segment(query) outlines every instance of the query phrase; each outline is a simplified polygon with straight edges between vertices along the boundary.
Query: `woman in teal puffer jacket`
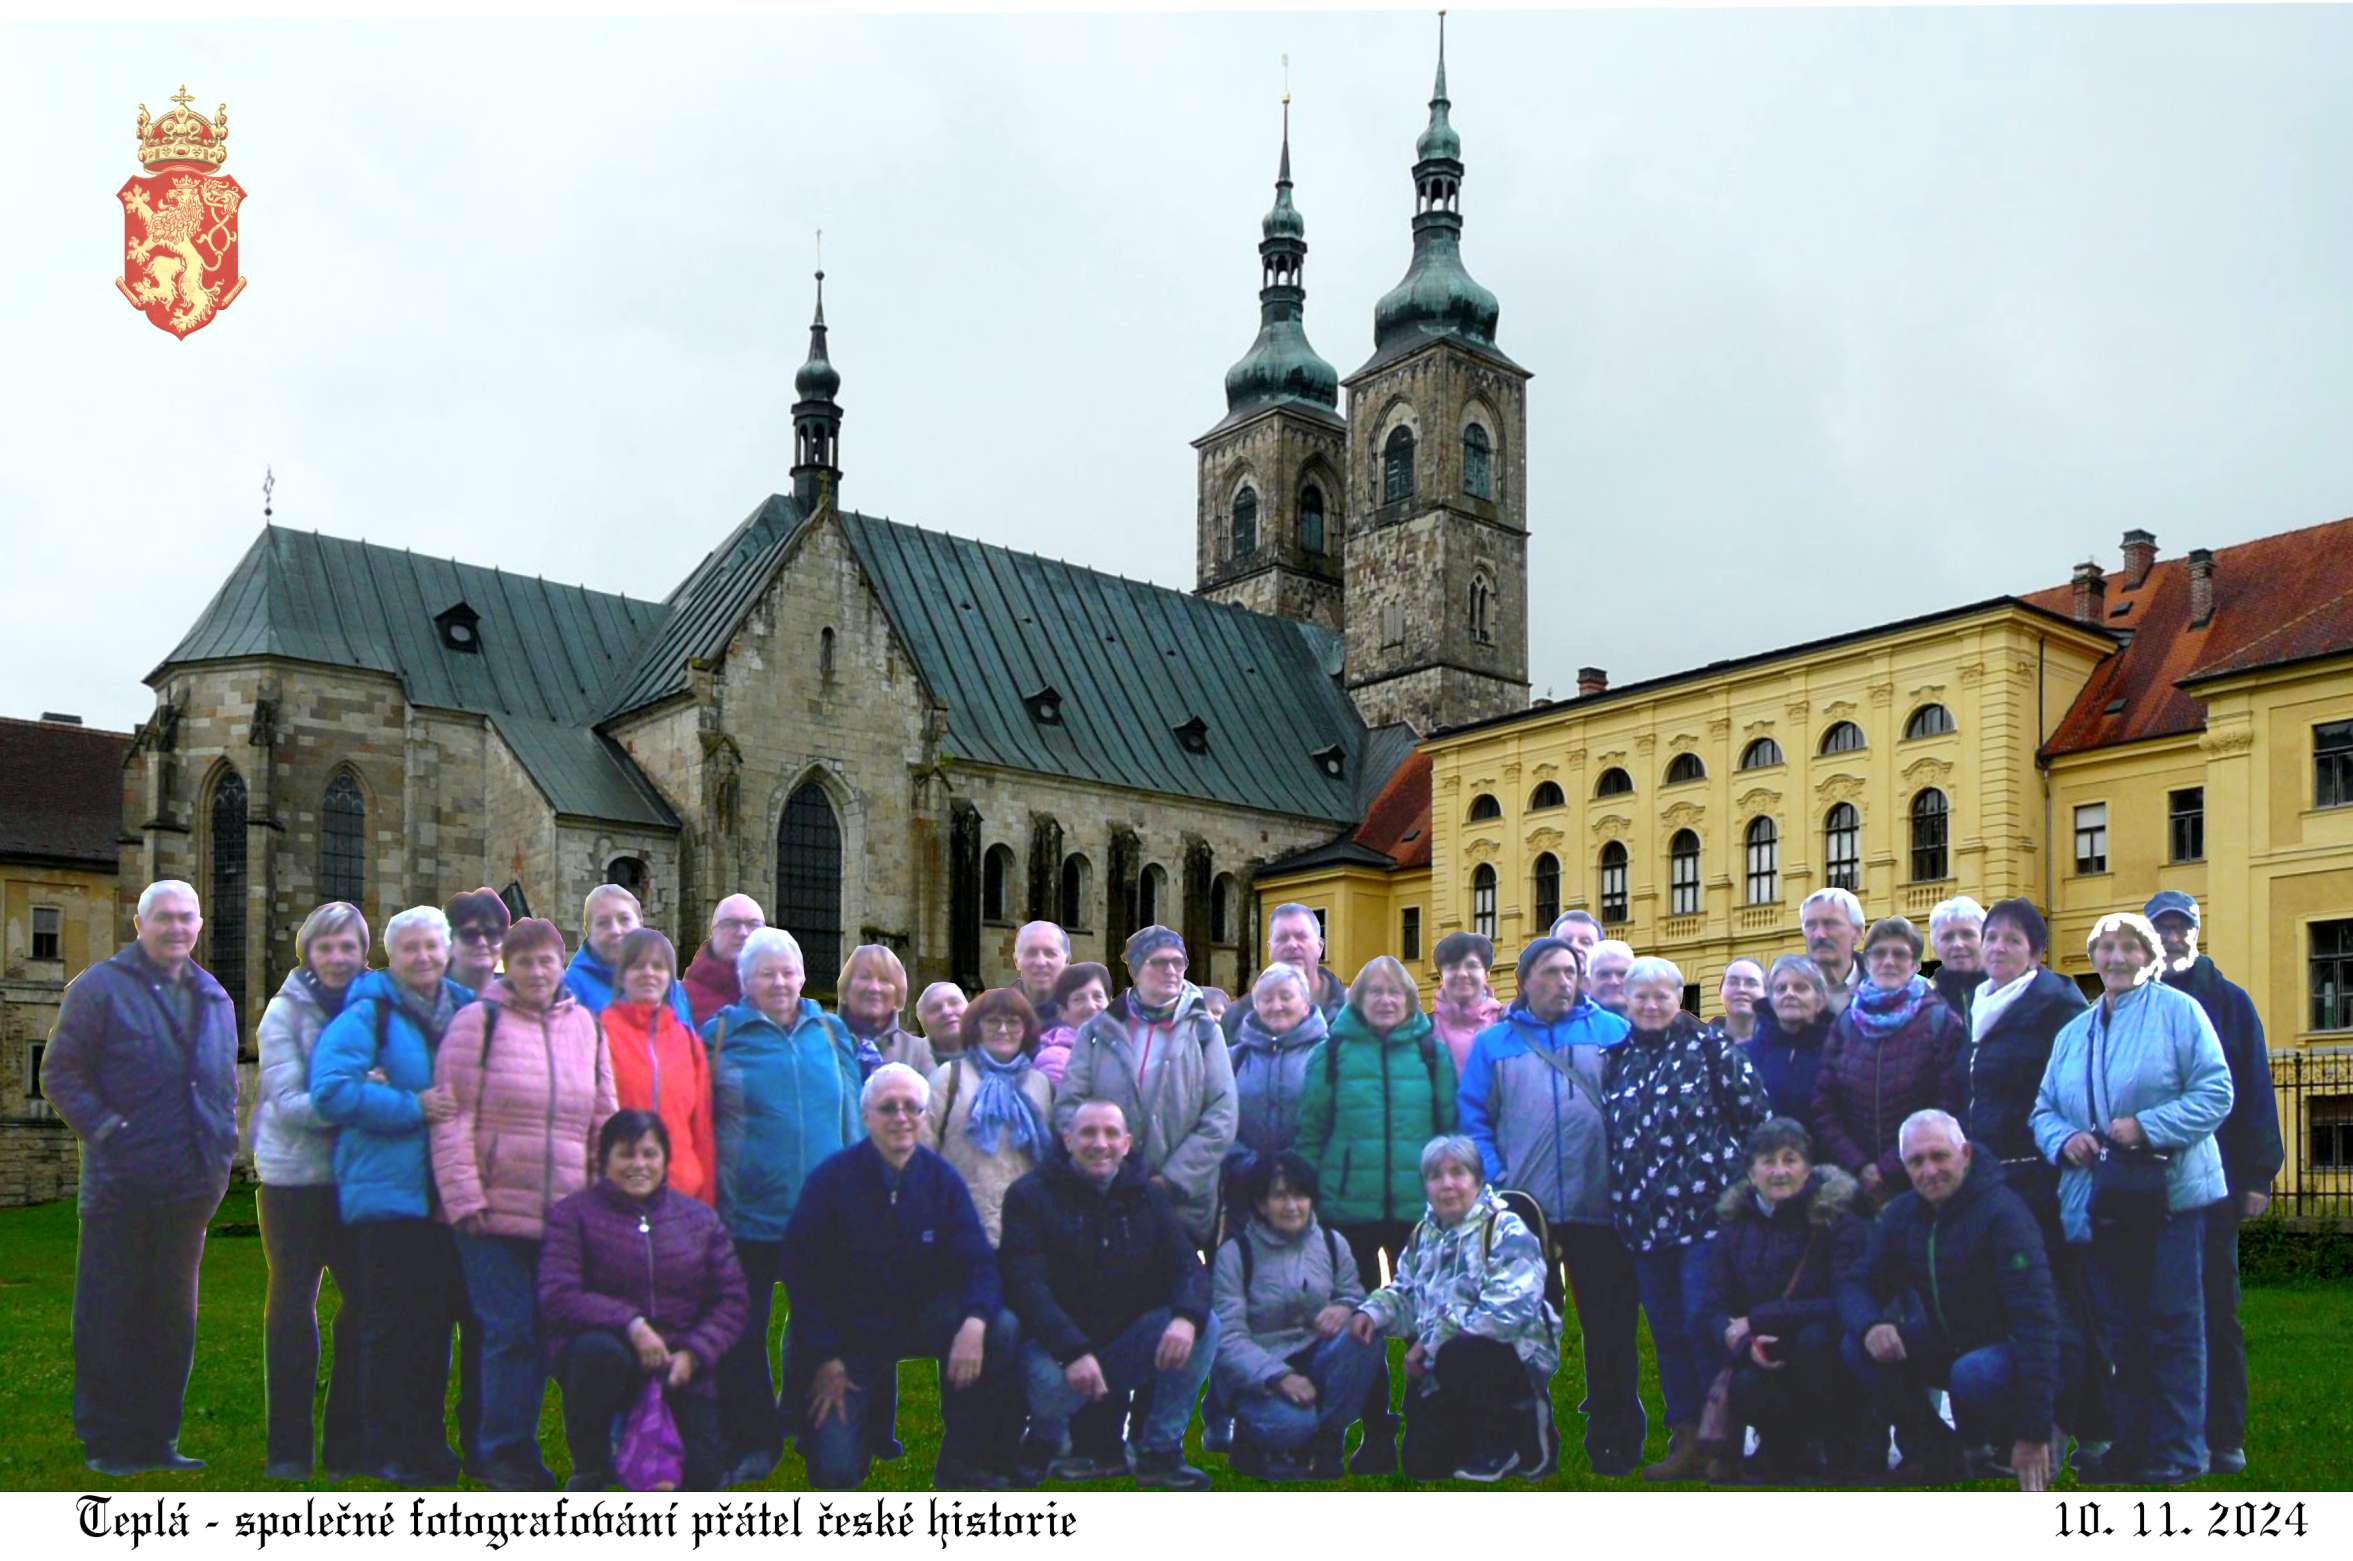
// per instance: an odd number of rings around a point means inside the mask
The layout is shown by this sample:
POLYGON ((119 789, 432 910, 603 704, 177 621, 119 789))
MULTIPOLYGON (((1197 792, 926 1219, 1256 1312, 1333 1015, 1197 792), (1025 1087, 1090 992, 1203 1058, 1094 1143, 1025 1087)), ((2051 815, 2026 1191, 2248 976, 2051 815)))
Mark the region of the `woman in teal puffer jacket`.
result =
MULTIPOLYGON (((1293 1149, 1315 1166, 1323 1192, 1320 1213, 1350 1246, 1367 1292, 1382 1283, 1381 1250, 1395 1258, 1428 1202, 1419 1166, 1423 1145, 1454 1130, 1456 1081, 1452 1057, 1417 1004, 1417 987, 1398 960, 1381 955, 1360 970, 1346 1003, 1331 1019, 1328 1038, 1308 1060, 1293 1149)), ((1367 1403, 1364 1440, 1350 1467, 1357 1474, 1394 1471, 1395 1430, 1383 1381, 1378 1406, 1367 1403)))

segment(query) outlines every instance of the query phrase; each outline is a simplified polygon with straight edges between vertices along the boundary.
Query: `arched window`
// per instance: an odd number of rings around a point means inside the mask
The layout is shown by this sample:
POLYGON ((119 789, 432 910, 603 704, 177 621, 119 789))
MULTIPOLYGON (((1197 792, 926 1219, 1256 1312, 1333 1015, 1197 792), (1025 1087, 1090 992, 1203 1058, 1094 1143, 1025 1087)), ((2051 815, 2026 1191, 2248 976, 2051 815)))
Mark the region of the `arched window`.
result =
POLYGON ((1312 554, 1324 554, 1327 548, 1326 535, 1325 502, 1320 487, 1311 483, 1302 488, 1299 500, 1299 514, 1300 538, 1303 551, 1312 554))
POLYGON ((802 784, 789 798, 780 821, 777 855, 777 925, 791 933, 803 951, 805 967, 815 983, 830 983, 841 962, 843 848, 840 827, 829 799, 815 780, 802 784))
POLYGON ((1774 903, 1780 899, 1777 874, 1777 828, 1771 818, 1759 817, 1752 820, 1745 830, 1745 903, 1754 905, 1774 903))
POLYGON ((632 856, 620 856, 607 863, 605 882, 626 889, 642 903, 645 898, 649 871, 642 859, 632 856))
POLYGON ((1138 879, 1137 898, 1138 909, 1137 922, 1138 927, 1165 923, 1166 901, 1166 873, 1160 865, 1154 864, 1144 868, 1138 879))
POLYGON ((1010 920, 1011 883, 1015 870, 1014 854, 1009 846, 999 843, 988 848, 983 859, 982 913, 984 921, 1001 923, 1010 920))
POLYGON ((1493 496, 1492 469, 1492 448, 1490 438, 1484 427, 1474 422, 1466 426, 1463 436, 1463 488, 1468 495, 1490 500, 1493 496))
POLYGON ((1243 557, 1255 552, 1257 545, 1258 511, 1259 507, 1258 498, 1253 487, 1246 486, 1235 496, 1233 508, 1233 552, 1236 557, 1243 557))
POLYGON ((1383 455, 1383 502, 1392 502, 1413 497, 1415 490, 1415 439, 1410 429, 1400 425, 1386 438, 1383 455))
POLYGON ((1750 742, 1743 751, 1738 768, 1742 771, 1782 765, 1785 761, 1782 750, 1776 741, 1769 737, 1761 737, 1750 742))
POLYGON ((1492 794, 1483 792, 1476 795, 1469 806, 1467 820, 1474 822, 1499 818, 1503 815, 1499 802, 1492 794))
POLYGON ((1866 746, 1864 734, 1854 722, 1841 721, 1834 724, 1824 733, 1819 750, 1820 755, 1828 755, 1863 750, 1866 746))
POLYGON ((1595 790, 1596 797, 1605 797, 1633 793, 1634 787, 1629 774, 1623 768, 1611 767, 1603 771, 1598 779, 1595 790))
POLYGON ((1916 795, 1911 806, 1911 877, 1914 882, 1935 882, 1948 877, 1949 806, 1945 794, 1931 787, 1916 795))
POLYGON ((822 678, 832 678, 835 668, 835 630, 829 626, 821 629, 820 640, 819 671, 822 678))
POLYGON ((1232 875, 1220 875, 1212 882, 1210 905, 1210 938, 1213 943, 1226 944, 1237 941, 1238 927, 1238 889, 1232 875))
POLYGON ((248 790, 240 774, 228 768, 216 783, 209 812, 211 878, 202 905, 208 941, 207 968, 224 987, 242 1023, 245 1017, 246 943, 246 907, 248 876, 248 790))
POLYGON ((1860 861, 1859 815, 1853 804, 1843 802, 1833 806, 1826 815, 1824 830, 1825 886, 1843 888, 1859 893, 1861 888, 1860 861))
POLYGON ((1089 863, 1083 855, 1073 854, 1062 862, 1059 874, 1057 920, 1065 930, 1084 929, 1091 925, 1087 917, 1091 886, 1091 872, 1089 863))
POLYGON ((1538 784, 1532 793, 1528 805, 1530 811, 1564 806, 1565 798, 1562 789, 1557 783, 1548 780, 1538 784))
POLYGON ((1471 878, 1472 930, 1480 935, 1491 939, 1495 936, 1496 922, 1496 873, 1491 864, 1480 864, 1474 870, 1471 878))
POLYGON ((1606 925, 1622 923, 1628 919, 1628 853, 1622 842, 1610 841, 1603 846, 1599 859, 1600 920, 1606 925))
POLYGON ((339 900, 360 906, 365 886, 365 801, 357 781, 348 770, 339 770, 328 784, 321 803, 320 836, 319 898, 323 901, 339 900))
POLYGON ((1492 588, 1482 575, 1473 579, 1470 590, 1470 629, 1473 640, 1482 643, 1492 642, 1491 617, 1492 588))
POLYGON ((1549 851, 1536 857, 1533 874, 1534 925, 1548 930, 1559 917, 1561 908, 1561 870, 1558 858, 1549 851))
POLYGON ((1702 843, 1694 831, 1685 829, 1677 831, 1670 841, 1670 914, 1679 916, 1696 915, 1701 908, 1700 856, 1702 843))
POLYGON ((1665 773, 1665 784, 1672 785, 1704 780, 1706 774, 1704 764, 1695 753, 1679 753, 1672 758, 1665 773))
POLYGON ((1956 728, 1949 709, 1939 703, 1930 703, 1917 708, 1908 718, 1902 735, 1907 739, 1924 738, 1951 734, 1956 728))

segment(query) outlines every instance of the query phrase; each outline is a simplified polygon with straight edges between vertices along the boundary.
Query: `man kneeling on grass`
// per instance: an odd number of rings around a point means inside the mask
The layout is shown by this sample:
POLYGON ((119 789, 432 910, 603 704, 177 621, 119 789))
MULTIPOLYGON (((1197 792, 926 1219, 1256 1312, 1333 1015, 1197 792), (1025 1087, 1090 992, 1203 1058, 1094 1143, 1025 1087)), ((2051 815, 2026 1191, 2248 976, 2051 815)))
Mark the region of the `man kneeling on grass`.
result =
POLYGON ((1117 1103, 1090 1099, 1078 1106, 1063 1136, 1069 1159, 1048 1164, 1016 1181, 1005 1197, 1000 1255, 1008 1299, 1024 1330, 1030 1428, 1022 1456, 1025 1474, 1070 1476, 1076 1469, 1055 1460, 1076 1409, 1107 1394, 1149 1389, 1152 1401, 1133 1431, 1137 1485, 1154 1489, 1206 1489, 1209 1477, 1183 1460, 1180 1443, 1215 1354, 1218 1330, 1206 1273, 1165 1191, 1129 1158, 1134 1139, 1117 1103))

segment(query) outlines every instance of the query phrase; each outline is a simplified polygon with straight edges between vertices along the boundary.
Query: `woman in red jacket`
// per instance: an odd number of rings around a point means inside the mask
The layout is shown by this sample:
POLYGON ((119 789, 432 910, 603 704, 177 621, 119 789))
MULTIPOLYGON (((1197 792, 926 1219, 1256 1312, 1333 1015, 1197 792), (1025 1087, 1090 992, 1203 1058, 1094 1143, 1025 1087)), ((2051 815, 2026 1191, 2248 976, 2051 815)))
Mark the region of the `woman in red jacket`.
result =
POLYGON ((615 968, 615 999, 599 1018, 611 1053, 616 1091, 621 1109, 651 1111, 663 1121, 674 1150, 668 1158, 668 1186, 707 1205, 716 1205, 716 1156, 711 1089, 706 1052, 699 1038, 676 1019, 667 997, 675 974, 675 951, 668 937, 653 928, 640 928, 623 938, 615 968))

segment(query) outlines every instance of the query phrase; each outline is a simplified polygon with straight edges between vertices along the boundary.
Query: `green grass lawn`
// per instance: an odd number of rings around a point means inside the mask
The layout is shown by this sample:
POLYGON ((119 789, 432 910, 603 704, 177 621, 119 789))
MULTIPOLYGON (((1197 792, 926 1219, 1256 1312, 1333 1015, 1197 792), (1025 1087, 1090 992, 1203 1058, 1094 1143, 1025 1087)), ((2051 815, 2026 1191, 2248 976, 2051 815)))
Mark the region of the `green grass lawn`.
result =
MULTIPOLYGON (((2344 1449, 2352 1444, 2353 1286, 2317 1284, 2249 1290, 2242 1311, 2253 1378, 2247 1476, 2203 1482, 2217 1489, 2309 1489, 2353 1486, 2344 1449)), ((0 1489, 87 1489, 91 1481, 70 1430, 70 1308, 77 1221, 70 1203, 0 1212, 0 1356, 9 1362, 8 1412, 0 1427, 0 1489)), ((261 1489, 264 1427, 262 1311, 266 1270, 249 1189, 233 1193, 218 1213, 205 1253, 199 1342, 180 1446, 211 1464, 200 1476, 153 1475, 122 1483, 137 1488, 261 1489)), ((935 1370, 913 1362, 901 1371, 900 1436, 909 1449, 904 1461, 875 1466, 874 1487, 925 1489, 939 1431, 935 1370)), ((1564 1471, 1549 1484, 1558 1488, 1626 1488, 1641 1482, 1596 1481, 1586 1473, 1578 1446, 1580 1377, 1574 1327, 1555 1387, 1556 1410, 1568 1434, 1564 1471)), ((546 1461, 560 1474, 569 1469, 557 1392, 549 1391, 540 1427, 546 1461)), ((787 1490, 805 1484, 798 1456, 789 1451, 769 1484, 787 1490)), ((1228 1475, 1223 1458, 1197 1454, 1195 1458, 1227 1488, 1264 1488, 1228 1475)), ((1659 1403, 1646 1343, 1642 1383, 1646 1404, 1659 1403)), ((1345 1481, 1342 1488, 1410 1488, 1403 1479, 1345 1481)), ((1663 1451, 1664 1429, 1654 1426, 1650 1454, 1663 1451)), ((325 1314, 336 1305, 331 1284, 321 1302, 325 1314)))

